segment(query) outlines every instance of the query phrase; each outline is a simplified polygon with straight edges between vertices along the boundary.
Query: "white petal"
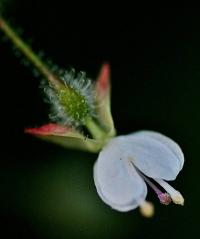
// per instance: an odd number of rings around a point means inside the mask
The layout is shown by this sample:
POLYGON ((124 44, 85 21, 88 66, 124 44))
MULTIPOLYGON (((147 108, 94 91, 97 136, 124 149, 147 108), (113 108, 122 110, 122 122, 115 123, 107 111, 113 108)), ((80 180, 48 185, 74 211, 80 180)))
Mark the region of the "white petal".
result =
POLYGON ((116 138, 130 157, 131 157, 134 164, 139 170, 148 176, 154 178, 159 178, 167 180, 174 180, 182 168, 184 163, 184 157, 179 145, 169 138, 159 133, 154 132, 150 131, 140 131, 129 135, 116 138))
POLYGON ((184 163, 184 156, 182 151, 178 144, 174 141, 168 137, 159 133, 151 131, 140 131, 140 133, 145 132, 146 135, 149 135, 149 137, 152 137, 158 140, 164 144, 172 151, 179 161, 180 165, 180 171, 183 167, 184 163))
POLYGON ((128 211, 133 209, 137 207, 145 200, 147 192, 147 188, 145 183, 136 171, 134 167, 128 158, 123 156, 124 155, 115 139, 112 139, 109 143, 100 153, 97 161, 94 167, 94 179, 96 188, 99 195, 104 202, 109 205, 113 208, 119 211, 128 211))

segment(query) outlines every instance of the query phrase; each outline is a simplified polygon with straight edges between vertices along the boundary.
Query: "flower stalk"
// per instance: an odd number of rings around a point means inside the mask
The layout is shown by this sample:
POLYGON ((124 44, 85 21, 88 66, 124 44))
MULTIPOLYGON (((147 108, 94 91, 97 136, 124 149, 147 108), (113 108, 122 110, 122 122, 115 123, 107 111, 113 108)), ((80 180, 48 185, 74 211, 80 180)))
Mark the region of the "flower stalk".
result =
POLYGON ((37 54, 35 54, 31 47, 26 44, 16 33, 12 28, 6 21, 3 17, 0 17, 0 28, 4 33, 11 41, 15 46, 17 49, 21 51, 24 55, 37 69, 55 88, 59 88, 62 87, 62 82, 49 70, 47 65, 41 60, 37 54))
POLYGON ((88 118, 85 123, 86 126, 89 131, 94 138, 95 139, 105 139, 106 137, 106 132, 102 130, 102 129, 92 118, 88 118))
MULTIPOLYGON (((115 136, 115 131, 112 116, 110 110, 110 99, 109 66, 108 64, 104 64, 97 80, 96 84, 90 82, 83 71, 76 75, 74 71, 66 71, 64 75, 59 75, 51 70, 32 49, 29 45, 24 42, 2 16, 0 16, 0 28, 17 49, 28 59, 39 72, 39 73, 45 77, 49 84, 43 87, 52 107, 52 113, 50 116, 53 121, 68 128, 72 126, 76 128, 79 126, 83 126, 87 128, 93 139, 98 141, 101 148, 106 143, 108 138, 115 136)), ((95 146, 95 149, 100 147, 95 146)), ((49 135, 52 133, 50 130, 49 135)))

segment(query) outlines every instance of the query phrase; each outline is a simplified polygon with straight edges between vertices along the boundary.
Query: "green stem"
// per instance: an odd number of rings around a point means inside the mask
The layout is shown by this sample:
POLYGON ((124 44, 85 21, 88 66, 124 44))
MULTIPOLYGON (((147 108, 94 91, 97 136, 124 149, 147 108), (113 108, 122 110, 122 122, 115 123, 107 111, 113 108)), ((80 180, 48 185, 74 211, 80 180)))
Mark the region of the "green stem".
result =
POLYGON ((96 123, 93 119, 89 118, 86 120, 86 124, 85 124, 87 128, 95 140, 96 139, 100 139, 104 140, 106 138, 106 134, 104 130, 99 126, 100 125, 96 123))
POLYGON ((42 62, 41 60, 26 43, 19 37, 16 33, 2 17, 0 17, 0 28, 5 34, 12 42, 29 60, 38 70, 41 74, 45 76, 45 77, 50 83, 54 85, 54 87, 58 89, 59 88, 63 86, 63 85, 59 79, 49 70, 47 65, 42 62))

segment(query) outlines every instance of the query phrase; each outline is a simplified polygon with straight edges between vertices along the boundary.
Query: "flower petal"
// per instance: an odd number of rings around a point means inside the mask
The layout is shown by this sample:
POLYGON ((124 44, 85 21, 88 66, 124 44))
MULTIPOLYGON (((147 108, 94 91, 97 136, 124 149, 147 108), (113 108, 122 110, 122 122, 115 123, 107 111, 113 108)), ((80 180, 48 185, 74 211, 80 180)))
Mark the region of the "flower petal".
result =
POLYGON ((121 143, 129 156, 131 157, 134 164, 141 172, 150 177, 155 178, 159 178, 167 180, 174 180, 182 168, 184 163, 184 156, 178 144, 169 138, 159 133, 151 131, 140 131, 135 133, 125 136, 118 137, 118 139, 121 143))
POLYGON ((113 208, 119 211, 128 211, 133 209, 139 206, 145 200, 147 192, 147 188, 145 183, 143 179, 139 175, 134 167, 127 157, 123 157, 125 156, 118 146, 114 138, 109 143, 100 153, 97 161, 94 167, 94 179, 98 194, 105 203, 109 205, 113 208))

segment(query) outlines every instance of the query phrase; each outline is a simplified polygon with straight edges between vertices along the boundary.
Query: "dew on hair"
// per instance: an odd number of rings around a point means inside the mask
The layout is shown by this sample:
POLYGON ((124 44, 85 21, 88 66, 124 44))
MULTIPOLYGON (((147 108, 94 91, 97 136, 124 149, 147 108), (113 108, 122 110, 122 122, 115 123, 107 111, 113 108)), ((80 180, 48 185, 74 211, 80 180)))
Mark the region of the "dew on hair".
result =
POLYGON ((44 58, 45 54, 43 50, 41 50, 38 52, 38 56, 41 58, 44 58))
POLYGON ((24 57, 21 61, 22 64, 26 67, 30 66, 30 62, 25 58, 24 57))
POLYGON ((32 71, 34 76, 36 77, 40 76, 40 73, 39 72, 35 67, 32 71))

